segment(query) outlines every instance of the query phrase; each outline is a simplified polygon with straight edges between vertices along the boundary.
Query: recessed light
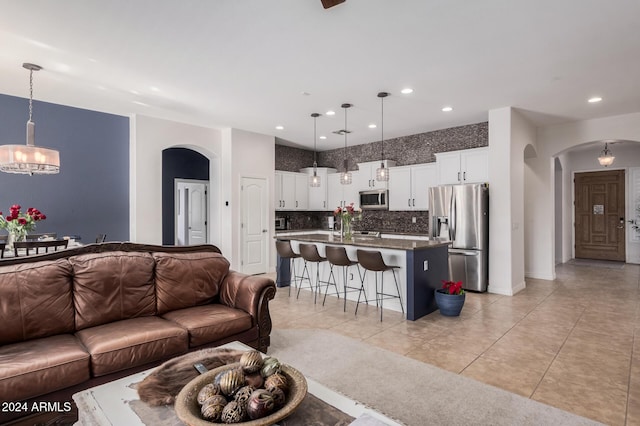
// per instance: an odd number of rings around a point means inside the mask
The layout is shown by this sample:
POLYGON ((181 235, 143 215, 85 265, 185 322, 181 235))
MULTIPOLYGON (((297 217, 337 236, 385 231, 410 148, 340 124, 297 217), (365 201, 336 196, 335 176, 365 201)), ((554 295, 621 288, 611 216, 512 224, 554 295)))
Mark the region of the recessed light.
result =
POLYGON ((324 140, 328 138, 325 136, 319 136, 319 139, 324 140))
POLYGON ((279 125, 275 127, 277 130, 283 130, 284 128, 283 126, 279 125))
POLYGON ((373 129, 377 127, 377 125, 376 124, 372 123, 367 126, 371 129, 373 129))
POLYGON ((409 94, 413 92, 413 89, 409 88, 405 88, 401 90, 401 93, 404 94, 409 94))
POLYGON ((602 99, 603 98, 595 96, 597 97, 593 97, 589 99, 588 100, 589 103, 596 103, 602 101, 602 99))
POLYGON ((453 110, 453 108, 449 106, 446 106, 442 108, 442 111, 445 112, 449 112, 453 110))
POLYGON ((335 111, 331 110, 330 110, 326 112, 326 115, 331 116, 335 115, 335 111))

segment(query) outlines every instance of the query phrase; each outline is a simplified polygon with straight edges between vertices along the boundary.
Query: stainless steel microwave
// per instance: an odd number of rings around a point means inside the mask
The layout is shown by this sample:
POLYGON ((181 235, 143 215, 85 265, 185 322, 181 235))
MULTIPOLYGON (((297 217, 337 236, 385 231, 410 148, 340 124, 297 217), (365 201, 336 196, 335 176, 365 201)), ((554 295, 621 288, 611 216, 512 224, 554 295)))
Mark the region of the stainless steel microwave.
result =
POLYGON ((360 191, 359 194, 360 204, 360 208, 364 210, 366 209, 371 210, 388 210, 388 190, 384 189, 374 190, 360 191))

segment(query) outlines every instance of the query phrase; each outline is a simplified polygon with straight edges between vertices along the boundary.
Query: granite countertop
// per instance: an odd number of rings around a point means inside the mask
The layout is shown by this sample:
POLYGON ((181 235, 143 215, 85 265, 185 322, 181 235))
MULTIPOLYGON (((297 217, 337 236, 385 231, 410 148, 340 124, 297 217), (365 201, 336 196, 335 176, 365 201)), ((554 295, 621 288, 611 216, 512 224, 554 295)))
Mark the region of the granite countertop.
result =
POLYGON ((332 244, 358 246, 376 248, 402 250, 417 250, 433 248, 450 245, 450 241, 400 239, 394 238, 386 238, 363 236, 355 236, 350 240, 344 240, 337 236, 322 234, 304 234, 300 235, 291 235, 280 239, 308 242, 312 242, 332 244))

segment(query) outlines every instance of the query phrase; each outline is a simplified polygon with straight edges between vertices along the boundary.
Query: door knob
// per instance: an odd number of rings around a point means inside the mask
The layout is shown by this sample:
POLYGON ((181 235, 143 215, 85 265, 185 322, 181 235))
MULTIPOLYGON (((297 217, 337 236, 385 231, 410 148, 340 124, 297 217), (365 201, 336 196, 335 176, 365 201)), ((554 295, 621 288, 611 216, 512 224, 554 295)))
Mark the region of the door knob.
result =
POLYGON ((267 229, 263 229, 262 231, 263 233, 267 233, 269 231, 267 229))

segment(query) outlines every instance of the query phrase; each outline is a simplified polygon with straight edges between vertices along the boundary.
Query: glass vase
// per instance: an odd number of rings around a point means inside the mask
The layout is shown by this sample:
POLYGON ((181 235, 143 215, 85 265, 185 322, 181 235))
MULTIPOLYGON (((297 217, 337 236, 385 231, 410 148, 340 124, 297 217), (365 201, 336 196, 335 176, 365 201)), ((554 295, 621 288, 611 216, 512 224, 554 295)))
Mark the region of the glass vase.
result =
POLYGON ((26 240, 26 237, 27 233, 25 229, 21 228, 17 229, 13 229, 9 231, 7 241, 6 248, 12 251, 14 242, 21 242, 26 240))
POLYGON ((351 240, 352 238, 352 218, 348 216, 343 216, 341 220, 341 226, 342 238, 346 240, 351 240))

